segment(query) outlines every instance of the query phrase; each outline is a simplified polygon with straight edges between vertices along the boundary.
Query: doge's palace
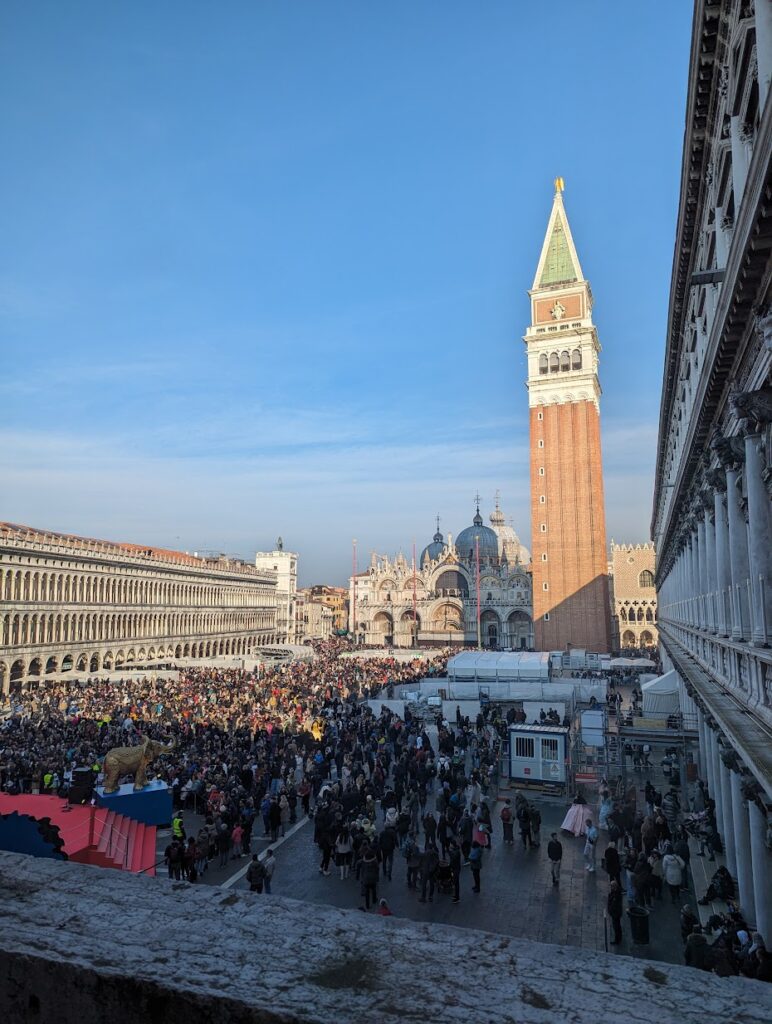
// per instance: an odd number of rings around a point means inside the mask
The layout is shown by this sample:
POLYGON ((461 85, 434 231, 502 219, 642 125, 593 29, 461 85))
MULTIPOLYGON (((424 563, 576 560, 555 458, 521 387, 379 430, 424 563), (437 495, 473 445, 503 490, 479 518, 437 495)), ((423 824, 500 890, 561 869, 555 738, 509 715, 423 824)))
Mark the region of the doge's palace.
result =
POLYGON ((277 642, 276 575, 227 556, 208 558, 147 546, 83 538, 0 522, 0 691, 56 677, 149 667, 175 660, 250 654, 258 647, 277 642))

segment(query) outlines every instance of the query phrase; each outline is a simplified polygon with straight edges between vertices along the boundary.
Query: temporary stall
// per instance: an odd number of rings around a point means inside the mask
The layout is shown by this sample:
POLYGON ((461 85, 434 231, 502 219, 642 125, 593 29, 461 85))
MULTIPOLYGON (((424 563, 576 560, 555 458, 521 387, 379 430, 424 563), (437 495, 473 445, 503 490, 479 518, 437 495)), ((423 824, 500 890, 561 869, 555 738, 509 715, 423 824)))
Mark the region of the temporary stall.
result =
POLYGON ((643 684, 641 688, 643 713, 643 718, 665 718, 679 711, 679 697, 678 674, 672 670, 649 682, 643 684))
POLYGON ((620 657, 613 658, 609 661, 608 665, 611 670, 618 669, 649 669, 655 667, 655 663, 649 659, 643 658, 633 658, 620 657))
POLYGON ((463 651, 449 660, 447 670, 449 682, 474 681, 482 683, 524 681, 547 681, 550 676, 549 654, 540 652, 513 652, 463 651))
POLYGON ((569 729, 561 726, 514 724, 509 727, 509 756, 510 779, 528 782, 546 782, 560 784, 565 784, 569 729))

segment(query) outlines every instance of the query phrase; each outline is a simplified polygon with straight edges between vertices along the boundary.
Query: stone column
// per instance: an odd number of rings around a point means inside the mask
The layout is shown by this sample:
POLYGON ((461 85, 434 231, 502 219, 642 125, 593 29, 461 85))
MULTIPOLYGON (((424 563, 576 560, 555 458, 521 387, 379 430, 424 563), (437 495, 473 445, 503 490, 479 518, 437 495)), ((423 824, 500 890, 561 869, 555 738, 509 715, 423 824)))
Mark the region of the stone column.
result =
POLYGON ((748 920, 755 920, 755 900, 753 886, 748 808, 742 793, 740 772, 732 770, 730 774, 736 869, 740 907, 748 920))
POLYGON ((707 581, 707 557, 706 546, 705 517, 703 513, 698 520, 697 524, 698 576, 698 588, 696 592, 699 598, 698 605, 698 625, 702 628, 706 627, 705 604, 705 596, 708 588, 707 581))
POLYGON ((722 828, 722 823, 720 807, 721 795, 717 766, 718 756, 715 730, 707 724, 706 736, 707 741, 706 750, 706 762, 708 786, 711 798, 716 802, 715 816, 718 830, 722 828))
POLYGON ((716 632, 716 611, 715 594, 717 587, 716 550, 715 529, 712 517, 713 503, 712 495, 705 495, 705 533, 706 555, 706 609, 707 627, 712 632, 716 632))
POLYGON ((772 555, 772 538, 769 520, 769 499, 764 482, 761 449, 762 439, 760 433, 753 431, 746 435, 745 443, 746 466, 745 471, 749 521, 748 526, 751 581, 753 604, 752 642, 756 645, 766 645, 772 632, 772 587, 770 583, 770 559, 772 555))
POLYGON ((772 934, 772 870, 770 866, 770 852, 766 847, 767 821, 767 814, 763 813, 755 801, 748 801, 752 874, 756 919, 756 928, 762 935, 768 944, 772 941, 766 937, 772 934))
MULTIPOLYGON (((759 109, 763 112, 770 85, 770 77, 772 73, 772 0, 755 0, 755 24, 758 71, 759 109)), ((772 938, 768 938, 768 943, 772 945, 772 938)))
POLYGON ((723 840, 726 864, 732 876, 736 876, 737 871, 735 850, 730 771, 719 757, 719 770, 722 799, 723 840))
POLYGON ((741 497, 738 481, 738 469, 735 465, 726 468, 730 567, 732 590, 732 606, 733 612, 731 637, 737 640, 750 640, 750 609, 748 603, 749 562, 748 557, 747 527, 740 503, 741 497))
POLYGON ((731 631, 730 591, 731 579, 728 525, 725 495, 726 483, 725 473, 718 471, 713 478, 715 487, 714 498, 715 539, 716 545, 717 592, 718 631, 721 636, 727 637, 731 631))
POLYGON ((703 781, 707 781, 707 755, 708 751, 707 744, 707 728, 703 712, 698 708, 697 715, 699 740, 698 749, 698 764, 699 776, 703 781))
POLYGON ((742 123, 739 115, 735 115, 730 118, 730 135, 732 159, 732 170, 735 211, 740 209, 742 199, 747 178, 748 162, 746 147, 742 135, 742 123))

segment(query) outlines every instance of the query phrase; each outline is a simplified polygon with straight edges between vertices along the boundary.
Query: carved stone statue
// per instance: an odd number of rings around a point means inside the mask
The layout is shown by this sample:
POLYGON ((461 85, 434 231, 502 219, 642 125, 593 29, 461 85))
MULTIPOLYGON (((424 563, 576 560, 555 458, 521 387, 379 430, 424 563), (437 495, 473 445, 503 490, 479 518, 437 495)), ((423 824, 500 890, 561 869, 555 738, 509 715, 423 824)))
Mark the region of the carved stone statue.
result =
POLYGON ((161 754, 174 749, 174 743, 167 745, 146 736, 140 745, 113 748, 106 754, 103 767, 104 775, 104 794, 117 792, 119 778, 126 774, 133 773, 135 777, 134 784, 134 791, 143 789, 147 783, 146 770, 150 763, 161 754))

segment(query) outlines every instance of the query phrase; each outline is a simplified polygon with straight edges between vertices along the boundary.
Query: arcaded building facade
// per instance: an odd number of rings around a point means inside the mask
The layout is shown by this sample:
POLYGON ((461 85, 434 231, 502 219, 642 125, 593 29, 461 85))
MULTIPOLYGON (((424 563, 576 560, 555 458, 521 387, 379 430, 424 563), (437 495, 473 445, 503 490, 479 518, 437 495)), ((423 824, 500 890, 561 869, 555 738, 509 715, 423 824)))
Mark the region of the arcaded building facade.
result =
POLYGON ((599 340, 592 318, 592 292, 580 266, 564 207, 562 179, 557 179, 552 209, 530 296, 532 320, 524 338, 527 351, 530 436, 533 599, 536 649, 556 651, 573 647, 601 653, 610 651, 610 612, 600 425, 599 340))
POLYGON ((657 644, 657 602, 655 584, 655 549, 652 543, 634 544, 616 544, 612 539, 610 564, 611 570, 610 580, 611 590, 613 647, 615 651, 653 647, 657 644))
POLYGON ((697 2, 692 39, 682 174, 666 344, 652 527, 657 553, 658 628, 664 666, 678 671, 683 711, 695 717, 699 734, 699 767, 717 806, 717 818, 729 870, 737 880, 740 906, 747 920, 772 943, 772 597, 772 277, 772 4, 770 0, 697 2))
POLYGON ((374 646, 453 645, 478 645, 478 611, 479 607, 479 645, 489 648, 533 649, 531 578, 528 571, 529 555, 497 504, 489 519, 491 526, 484 525, 478 506, 472 524, 461 532, 454 543, 450 535, 446 541, 438 527, 432 541, 419 553, 415 566, 400 553, 395 559, 373 554, 368 570, 350 579, 351 629, 355 623, 358 642, 374 646))
POLYGON ((69 673, 80 678, 102 672, 143 668, 179 660, 250 654, 262 645, 277 643, 276 575, 227 557, 207 558, 139 545, 82 538, 2 522, 0 526, 0 685, 5 693, 11 684, 22 686, 69 673))

